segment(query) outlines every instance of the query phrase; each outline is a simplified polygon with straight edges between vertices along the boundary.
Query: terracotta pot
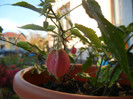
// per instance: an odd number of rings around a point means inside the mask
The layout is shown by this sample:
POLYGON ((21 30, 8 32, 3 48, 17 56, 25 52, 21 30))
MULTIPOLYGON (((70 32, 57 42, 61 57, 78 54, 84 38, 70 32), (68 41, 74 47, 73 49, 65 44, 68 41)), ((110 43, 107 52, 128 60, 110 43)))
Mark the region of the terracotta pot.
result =
MULTIPOLYGON (((84 95, 72 94, 56 91, 40 87, 39 87, 36 85, 41 84, 49 81, 50 80, 50 76, 48 76, 45 72, 41 74, 40 75, 35 73, 33 74, 31 74, 31 72, 33 68, 29 67, 29 68, 24 69, 18 72, 15 76, 13 86, 15 91, 18 95, 20 98, 25 99, 109 99, 107 98, 112 99, 133 99, 133 96, 129 96, 115 97, 98 96, 92 96, 84 95)), ((71 75, 73 75, 78 72, 81 71, 81 65, 76 65, 74 69, 72 70, 71 75)), ((96 72, 96 68, 97 67, 93 66, 91 67, 86 71, 88 72, 92 72, 91 76, 95 76, 96 72)), ((86 81, 86 79, 82 79, 78 77, 75 78, 75 79, 83 81, 86 81)))
POLYGON ((126 74, 124 73, 122 73, 120 77, 119 83, 123 84, 124 85, 130 85, 130 83, 128 79, 127 78, 126 74))

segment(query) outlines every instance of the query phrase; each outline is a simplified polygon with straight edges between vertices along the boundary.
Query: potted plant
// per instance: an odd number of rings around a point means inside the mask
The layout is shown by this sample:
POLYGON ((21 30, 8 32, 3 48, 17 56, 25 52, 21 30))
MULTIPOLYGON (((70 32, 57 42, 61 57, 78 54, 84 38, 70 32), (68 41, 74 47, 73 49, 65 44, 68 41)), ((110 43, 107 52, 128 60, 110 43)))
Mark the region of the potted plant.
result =
MULTIPOLYGON (((24 99, 28 99, 32 97, 34 99, 66 99, 70 98, 71 99, 75 98, 78 99, 101 99, 105 98, 118 99, 124 99, 128 98, 131 99, 133 98, 132 93, 133 84, 133 80, 131 72, 129 68, 127 54, 125 48, 123 32, 120 28, 116 27, 106 20, 102 14, 100 7, 95 0, 82 0, 82 4, 87 14, 92 18, 96 20, 101 31, 104 44, 100 42, 102 41, 98 37, 93 29, 86 27, 82 25, 78 24, 73 25, 70 19, 65 17, 71 10, 62 15, 60 15, 58 11, 55 13, 52 7, 53 0, 46 0, 44 1, 40 0, 41 2, 40 6, 44 7, 41 10, 26 2, 19 2, 14 5, 25 7, 38 12, 47 17, 43 24, 43 27, 37 25, 31 24, 26 25, 19 28, 27 29, 40 30, 50 31, 54 33, 55 40, 54 44, 57 46, 53 46, 53 50, 48 53, 48 55, 46 51, 40 49, 35 45, 31 44, 28 42, 17 42, 17 46, 34 53, 38 56, 39 64, 35 64, 35 68, 29 68, 19 71, 16 75, 14 79, 14 89, 19 96, 24 99), (93 48, 93 52, 89 52, 89 56, 84 64, 76 64, 77 57, 74 61, 74 55, 68 55, 68 51, 67 46, 68 38, 73 36, 73 35, 79 38, 86 46, 80 49, 80 54, 84 51, 89 49, 89 47, 93 48), (60 20, 64 17, 69 21, 71 28, 65 31, 62 26, 60 20), (128 85, 123 85, 121 81, 124 79, 129 80, 128 85), (55 25, 49 25, 47 20, 50 19, 55 25), (120 78, 121 74, 126 75, 126 78, 120 78), (102 61, 98 67, 97 65, 97 61, 98 63, 100 59, 102 61), (101 66, 105 63, 104 61, 108 62, 107 66, 101 66), (58 33, 53 29, 58 28, 58 33), (125 89, 127 90, 124 94, 123 91, 121 91, 125 89), (46 63, 44 66, 44 61, 46 63), (83 96, 82 94, 87 94, 83 96), (39 87, 41 86, 46 88, 39 87), (78 95, 79 92, 81 95, 78 95), (122 94, 122 96, 118 95, 122 94), (66 92, 59 92, 64 91, 66 92)), ((71 52, 75 52, 74 46, 71 52)))

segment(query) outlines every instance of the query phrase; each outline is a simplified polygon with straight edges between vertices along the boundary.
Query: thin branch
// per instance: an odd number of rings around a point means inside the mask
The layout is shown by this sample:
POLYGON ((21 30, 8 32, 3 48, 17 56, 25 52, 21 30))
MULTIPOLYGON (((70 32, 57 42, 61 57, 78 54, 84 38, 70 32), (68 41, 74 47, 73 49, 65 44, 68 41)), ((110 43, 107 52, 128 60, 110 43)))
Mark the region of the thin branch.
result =
POLYGON ((54 16, 55 16, 57 23, 58 21, 60 31, 63 33, 60 35, 63 40, 62 43, 64 47, 64 50, 66 50, 66 48, 65 41, 66 41, 64 37, 64 31, 60 22, 58 19, 57 15, 55 13, 52 8, 52 6, 50 9, 54 16))
POLYGON ((1 38, 0 39, 2 41, 7 42, 13 45, 16 45, 17 47, 17 44, 6 40, 1 38))
POLYGON ((71 34, 67 36, 66 39, 70 37, 72 34, 71 34))
POLYGON ((82 5, 83 4, 79 4, 79 5, 75 7, 68 12, 63 15, 59 18, 59 20, 63 17, 65 16, 72 11, 82 5))
POLYGON ((78 56, 76 58, 73 65, 71 67, 68 72, 68 74, 72 71, 75 65, 78 60, 78 59, 81 55, 83 52, 80 52, 78 56))
MULTIPOLYGON (((73 27, 65 31, 65 33, 69 31, 74 28, 76 27, 73 27)), ((72 34, 69 34, 66 38, 66 39, 70 37, 72 34)))
MULTIPOLYGON (((47 11, 45 21, 47 21, 48 15, 50 11, 49 9, 48 12, 47 11)), ((45 12, 44 15, 45 17, 45 12)))
POLYGON ((15 43, 17 43, 17 40, 21 38, 20 37, 21 35, 25 37, 27 41, 27 39, 22 33, 20 34, 19 35, 15 40, 15 43))
MULTIPOLYGON (((11 44, 17 46, 17 44, 6 40, 1 38, 0 39, 0 40, 11 44)), ((37 55, 38 55, 38 54, 29 50, 26 50, 33 53, 37 55)))
POLYGON ((62 32, 63 35, 64 31, 61 25, 60 21, 59 21, 57 16, 53 10, 51 6, 51 9, 50 9, 55 17, 57 21, 59 24, 60 29, 62 32))
POLYGON ((53 31, 50 31, 57 35, 59 35, 57 32, 53 31))
POLYGON ((52 22, 56 25, 57 28, 59 28, 59 27, 54 21, 52 18, 50 18, 52 22))
POLYGON ((70 28, 65 31, 65 33, 71 30, 72 29, 76 28, 74 27, 70 28))

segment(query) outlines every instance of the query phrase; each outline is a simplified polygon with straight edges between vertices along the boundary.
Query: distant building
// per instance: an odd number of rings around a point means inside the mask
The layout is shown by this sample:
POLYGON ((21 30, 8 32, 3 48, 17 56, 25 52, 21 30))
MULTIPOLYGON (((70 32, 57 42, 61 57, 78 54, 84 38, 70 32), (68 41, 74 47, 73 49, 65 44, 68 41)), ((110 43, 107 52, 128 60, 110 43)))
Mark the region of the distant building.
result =
MULTIPOLYGON (((10 32, 5 32, 7 33, 2 33, 3 39, 4 39, 13 43, 15 43, 21 41, 26 41, 26 37, 25 39, 24 35, 21 35, 16 33, 10 32)), ((15 51, 13 50, 18 50, 18 47, 11 44, 7 42, 0 40, 0 50, 10 50, 15 51)))

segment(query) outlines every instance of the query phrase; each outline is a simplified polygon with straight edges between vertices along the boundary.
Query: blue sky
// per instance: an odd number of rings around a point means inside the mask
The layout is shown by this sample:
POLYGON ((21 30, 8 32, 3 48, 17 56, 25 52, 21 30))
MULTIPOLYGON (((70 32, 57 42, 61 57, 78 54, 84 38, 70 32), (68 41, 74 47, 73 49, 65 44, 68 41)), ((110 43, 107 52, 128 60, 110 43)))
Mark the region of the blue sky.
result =
POLYGON ((45 20, 45 17, 40 16, 40 14, 31 10, 24 8, 16 6, 6 5, 3 4, 11 4, 22 1, 25 1, 36 6, 40 3, 40 0, 1 0, 0 3, 0 27, 1 25, 4 30, 3 32, 13 32, 18 33, 22 32, 26 35, 29 35, 31 33, 38 33, 43 35, 44 37, 46 34, 45 32, 35 31, 29 30, 25 30, 17 28, 17 27, 27 24, 31 24, 31 23, 35 24, 42 25, 44 20, 45 20))

